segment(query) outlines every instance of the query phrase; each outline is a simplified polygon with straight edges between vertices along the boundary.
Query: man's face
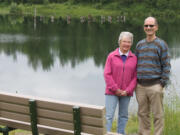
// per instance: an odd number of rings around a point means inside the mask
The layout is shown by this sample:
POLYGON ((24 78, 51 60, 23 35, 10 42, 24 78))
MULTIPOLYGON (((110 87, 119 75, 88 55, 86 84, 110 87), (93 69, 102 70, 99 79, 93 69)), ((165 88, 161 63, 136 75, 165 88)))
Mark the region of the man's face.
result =
POLYGON ((144 23, 144 30, 147 36, 155 36, 157 29, 158 31, 158 27, 155 23, 155 20, 152 18, 147 18, 144 23))

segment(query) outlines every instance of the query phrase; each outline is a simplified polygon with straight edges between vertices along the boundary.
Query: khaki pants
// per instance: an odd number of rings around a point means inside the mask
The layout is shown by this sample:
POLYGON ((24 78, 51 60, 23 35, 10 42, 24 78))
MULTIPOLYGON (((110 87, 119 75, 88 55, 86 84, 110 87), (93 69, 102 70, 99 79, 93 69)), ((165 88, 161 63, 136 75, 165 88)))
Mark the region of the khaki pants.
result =
POLYGON ((139 127, 139 131, 138 135, 150 135, 151 129, 151 120, 150 115, 152 110, 153 117, 154 117, 153 121, 154 125, 154 135, 162 135, 163 133, 164 121, 163 116, 164 112, 163 107, 163 88, 160 84, 156 84, 151 86, 143 86, 139 84, 138 83, 136 90, 136 96, 138 104, 138 109, 139 127))

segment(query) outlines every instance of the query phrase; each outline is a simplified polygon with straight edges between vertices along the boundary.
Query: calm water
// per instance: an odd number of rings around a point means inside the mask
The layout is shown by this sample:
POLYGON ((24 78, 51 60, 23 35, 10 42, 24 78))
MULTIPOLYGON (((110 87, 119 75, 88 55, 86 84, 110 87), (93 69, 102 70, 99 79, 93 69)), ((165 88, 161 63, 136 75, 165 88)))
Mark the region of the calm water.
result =
MULTIPOLYGON (((0 90, 6 92, 17 93, 34 96, 51 98, 66 101, 72 101, 100 105, 104 105, 104 97, 105 83, 103 77, 103 69, 107 54, 118 46, 117 41, 120 32, 125 30, 133 32, 135 37, 133 48, 132 49, 133 51, 136 43, 145 36, 142 27, 143 20, 130 18, 126 17, 126 22, 116 22, 113 24, 106 22, 102 24, 98 21, 89 23, 88 22, 82 23, 78 20, 74 20, 67 24, 66 20, 62 18, 52 20, 48 18, 37 17, 35 21, 33 17, 0 16, 0 90)), ((159 28, 158 36, 164 39, 169 45, 171 56, 172 71, 171 80, 171 87, 169 86, 166 93, 167 95, 172 92, 174 92, 180 95, 180 49, 179 45, 180 43, 180 29, 178 20, 171 20, 168 23, 166 19, 159 19, 159 28)), ((135 95, 131 101, 130 110, 133 111, 136 107, 135 95)))

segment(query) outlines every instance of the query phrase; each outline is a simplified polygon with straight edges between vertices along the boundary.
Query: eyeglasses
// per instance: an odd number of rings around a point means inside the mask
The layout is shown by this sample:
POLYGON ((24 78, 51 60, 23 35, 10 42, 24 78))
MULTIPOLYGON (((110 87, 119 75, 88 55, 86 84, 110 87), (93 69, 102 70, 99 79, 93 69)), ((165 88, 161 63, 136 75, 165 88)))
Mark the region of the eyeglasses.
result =
POLYGON ((148 27, 148 26, 152 28, 153 27, 156 25, 144 25, 144 27, 148 27))

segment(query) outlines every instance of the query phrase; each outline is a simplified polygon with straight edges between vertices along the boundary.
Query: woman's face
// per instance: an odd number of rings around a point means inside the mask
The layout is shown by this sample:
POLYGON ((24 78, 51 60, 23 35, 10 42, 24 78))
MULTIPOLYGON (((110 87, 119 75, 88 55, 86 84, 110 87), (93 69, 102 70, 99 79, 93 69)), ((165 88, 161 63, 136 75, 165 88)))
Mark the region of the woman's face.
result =
POLYGON ((123 53, 127 53, 130 49, 132 44, 131 38, 127 37, 123 37, 119 44, 121 52, 123 53))

